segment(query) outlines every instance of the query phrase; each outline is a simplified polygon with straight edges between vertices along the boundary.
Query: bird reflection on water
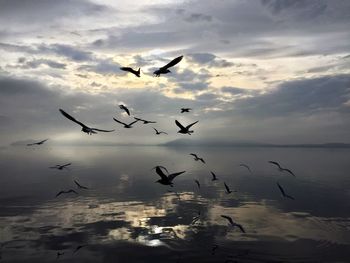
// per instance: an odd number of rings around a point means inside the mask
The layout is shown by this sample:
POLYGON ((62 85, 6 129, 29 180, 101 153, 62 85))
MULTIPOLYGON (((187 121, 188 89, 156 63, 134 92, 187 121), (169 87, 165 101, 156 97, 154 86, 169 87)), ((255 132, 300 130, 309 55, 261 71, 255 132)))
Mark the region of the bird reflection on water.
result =
MULTIPOLYGON (((210 168, 218 174, 219 180, 213 183, 209 168, 188 157, 188 149, 159 147, 136 147, 125 153, 124 148, 104 147, 84 147, 83 154, 80 147, 60 147, 54 150, 45 149, 34 153, 37 162, 33 163, 32 156, 12 150, 2 151, 0 165, 12 176, 7 178, 7 185, 0 194, 0 223, 2 227, 0 237, 2 260, 6 262, 52 262, 56 260, 56 252, 65 253, 57 260, 61 262, 145 262, 144 258, 152 257, 152 262, 230 262, 257 262, 262 261, 299 262, 332 261, 345 262, 349 255, 349 226, 348 193, 338 190, 339 182, 344 187, 350 183, 345 173, 336 167, 349 167, 344 151, 332 152, 337 158, 329 159, 329 152, 322 150, 314 151, 286 149, 206 149, 200 150, 210 162, 210 168), (160 163, 170 171, 188 171, 176 177, 174 187, 155 184, 158 175, 148 167, 150 163, 160 163), (300 180, 284 175, 265 161, 276 156, 283 156, 283 162, 295 167, 298 162, 297 170, 300 180), (48 164, 69 159, 74 163, 74 170, 58 175, 47 173, 48 164), (76 186, 74 181, 88 185, 89 189, 77 189, 80 195, 70 194, 54 198, 53 193, 76 186), (276 185, 276 180, 297 198, 293 200, 281 198, 281 193, 276 185), (231 226, 220 215, 228 215, 244 227, 245 234, 231 226), (238 166, 241 160, 249 161, 255 172, 249 175, 238 166), (238 190, 238 194, 225 194, 224 182, 238 190), (235 164, 217 156, 232 156, 235 164), (137 160, 137 165, 131 168, 127 160, 137 160), (193 179, 197 179, 201 182, 200 192, 193 179), (76 253, 72 253, 78 246, 85 246, 76 253), (213 256, 212 251, 214 244, 218 246, 213 256), (316 170, 303 169, 312 165, 316 170), (328 171, 332 171, 333 177, 328 176, 328 171), (17 162, 24 166, 15 167, 17 162)), ((0 183, 4 185, 3 177, 0 183)))

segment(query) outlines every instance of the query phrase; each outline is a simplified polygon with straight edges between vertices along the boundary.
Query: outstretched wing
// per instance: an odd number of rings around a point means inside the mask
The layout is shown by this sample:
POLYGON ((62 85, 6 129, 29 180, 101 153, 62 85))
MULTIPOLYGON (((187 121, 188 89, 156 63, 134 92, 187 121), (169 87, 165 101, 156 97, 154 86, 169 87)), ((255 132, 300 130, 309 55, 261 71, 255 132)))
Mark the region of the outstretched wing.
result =
POLYGON ((134 120, 136 121, 132 122, 129 124, 130 126, 137 122, 138 122, 138 120, 134 120))
POLYGON ((234 225, 236 226, 240 229, 242 233, 246 233, 242 225, 238 224, 234 225))
POLYGON ((175 124, 181 129, 184 130, 182 129, 186 129, 179 121, 175 120, 175 124))
POLYGON ((281 185, 277 182, 277 185, 279 189, 283 196, 286 196, 285 192, 281 185))
POLYGON ((195 158, 199 158, 198 157, 196 154, 192 153, 188 154, 191 155, 195 157, 195 158))
POLYGON ((39 142, 37 143, 39 144, 43 144, 44 143, 49 139, 44 139, 46 140, 43 140, 39 142))
POLYGON ((222 218, 224 218, 229 221, 229 222, 232 226, 234 223, 231 217, 225 215, 221 215, 222 218))
POLYGON ((152 127, 157 134, 158 132, 158 130, 156 128, 152 127))
POLYGON ((120 70, 130 72, 132 72, 132 68, 130 67, 120 67, 120 70))
POLYGON ((163 65, 162 69, 167 69, 174 66, 180 62, 182 60, 183 56, 180 56, 174 59, 164 66, 163 65))
POLYGON ((162 172, 164 171, 162 171, 160 166, 156 166, 156 173, 162 178, 160 179, 167 180, 168 180, 168 177, 162 172))
POLYGON ((275 165, 280 169, 281 169, 281 168, 280 164, 274 161, 270 161, 268 162, 275 165))
POLYGON ((188 129, 195 124, 199 122, 197 121, 193 123, 187 126, 186 125, 186 129, 188 129))
POLYGON ((177 176, 186 172, 187 171, 183 171, 181 172, 173 173, 169 175, 168 176, 169 180, 171 181, 177 176))
POLYGON ((121 124, 126 125, 127 125, 127 124, 118 120, 114 118, 113 119, 113 120, 121 124))
POLYGON ((230 190, 227 184, 224 182, 224 185, 226 189, 227 193, 230 193, 230 190))
POLYGON ((289 173, 294 176, 296 175, 290 170, 285 168, 283 168, 283 171, 285 171, 289 173))
POLYGON ((71 165, 71 163, 67 163, 67 164, 62 165, 62 167, 66 167, 70 165, 71 165))
POLYGON ((63 116, 64 116, 70 120, 78 124, 83 127, 88 128, 87 126, 82 123, 78 121, 70 115, 61 109, 59 109, 59 110, 63 116))
POLYGON ((106 130, 94 128, 92 128, 92 130, 102 132, 112 132, 116 130, 106 130))
POLYGON ((66 192, 63 191, 61 191, 57 193, 56 196, 57 197, 62 194, 66 192))

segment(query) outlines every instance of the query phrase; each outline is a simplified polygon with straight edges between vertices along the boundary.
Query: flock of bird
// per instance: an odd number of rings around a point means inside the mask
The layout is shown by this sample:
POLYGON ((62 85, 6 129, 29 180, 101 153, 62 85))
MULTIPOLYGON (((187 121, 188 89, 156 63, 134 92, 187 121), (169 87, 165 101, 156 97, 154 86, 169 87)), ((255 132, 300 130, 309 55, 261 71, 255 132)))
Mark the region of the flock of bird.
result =
MULTIPOLYGON (((153 169, 160 178, 157 183, 168 186, 173 187, 175 178, 185 173, 187 171, 184 171, 169 173, 166 167, 158 165, 153 168, 153 169)), ((90 127, 79 121, 62 109, 59 109, 60 113, 69 120, 81 126, 81 131, 90 135, 100 132, 112 132, 116 130, 109 130, 90 127)), ((166 74, 172 72, 168 69, 174 66, 182 60, 183 56, 179 56, 164 66, 153 72, 156 77, 158 77, 162 74, 166 74)), ((127 123, 121 121, 113 117, 114 121, 120 124, 127 129, 133 128, 133 125, 138 122, 142 122, 144 124, 153 124, 157 122, 135 117, 133 122, 127 123)), ((191 129, 198 121, 185 125, 181 124, 178 120, 175 120, 175 124, 179 128, 178 133, 190 135, 195 132, 191 129)), ((222 218, 226 220, 231 227, 239 229, 242 233, 246 233, 245 228, 240 224, 236 222, 229 215, 221 215, 222 218)), ((295 176, 295 174, 289 169, 282 167, 277 161, 269 161, 269 163, 277 167, 280 172, 285 172, 295 176)), ((120 69, 133 74, 137 77, 140 77, 140 67, 137 71, 129 67, 121 67, 120 69)), ((68 167, 72 165, 72 163, 68 163, 64 164, 58 164, 48 168, 60 170, 69 169, 68 167)), ((277 186, 283 197, 293 200, 295 198, 286 193, 286 192, 279 182, 277 182, 277 186)), ((66 190, 62 190, 57 193, 55 197, 58 197, 64 194, 73 194, 78 195, 79 193, 73 189, 66 190)), ((195 153, 188 154, 193 157, 194 161, 198 161, 206 165, 206 161, 195 153)), ((234 190, 231 190, 227 183, 223 182, 226 194, 230 194, 238 191, 234 190)), ((88 190, 89 188, 80 184, 78 181, 74 180, 75 184, 79 190, 88 190)), ((125 112, 130 117, 130 110, 124 105, 119 105, 119 108, 125 112)), ((29 146, 42 145, 49 139, 27 144, 29 146)), ((156 135, 166 134, 167 136, 168 133, 153 127, 156 135)), ((200 220, 200 211, 193 219, 191 224, 194 224, 200 220)), ((181 108, 179 113, 188 113, 193 110, 189 108, 181 108)), ((219 179, 215 173, 211 170, 212 181, 218 181, 219 179)), ((251 174, 252 170, 248 165, 243 163, 238 165, 247 169, 251 174)), ((200 190, 201 185, 199 180, 193 180, 200 190)), ((57 259, 64 255, 64 252, 57 252, 57 259)), ((74 254, 84 246, 78 246, 73 253, 74 254)), ((218 247, 216 244, 213 248, 213 253, 218 247)))

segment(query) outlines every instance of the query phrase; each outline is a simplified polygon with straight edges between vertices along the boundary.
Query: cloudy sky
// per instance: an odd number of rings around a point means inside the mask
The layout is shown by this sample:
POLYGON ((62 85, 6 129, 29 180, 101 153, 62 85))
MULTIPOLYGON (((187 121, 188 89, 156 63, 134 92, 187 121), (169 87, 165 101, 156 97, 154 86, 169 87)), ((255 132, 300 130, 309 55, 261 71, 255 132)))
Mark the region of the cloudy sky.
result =
POLYGON ((350 142, 350 1, 346 0, 223 0, 219 1, 189 0, 116 1, 98 0, 0 0, 0 145, 8 145, 14 142, 49 138, 56 143, 87 142, 144 143, 161 143, 184 137, 176 133, 175 118, 185 123, 198 120, 193 138, 206 140, 253 141, 276 143, 297 143, 350 142), (121 103, 127 105, 135 116, 158 121, 155 127, 168 132, 170 136, 154 136, 151 126, 137 124, 134 129, 124 129, 112 120, 112 116, 128 122, 132 119, 124 115, 116 106, 121 103), (59 112, 60 107, 86 124, 104 129, 116 129, 116 133, 88 136, 81 132, 78 126, 64 118, 59 112), (153 71, 179 55, 184 55, 184 59, 167 75, 157 78, 152 76, 153 71), (120 66, 141 67, 142 77, 137 78, 119 70, 120 66), (190 107, 194 109, 190 114, 179 114, 180 107, 190 107))

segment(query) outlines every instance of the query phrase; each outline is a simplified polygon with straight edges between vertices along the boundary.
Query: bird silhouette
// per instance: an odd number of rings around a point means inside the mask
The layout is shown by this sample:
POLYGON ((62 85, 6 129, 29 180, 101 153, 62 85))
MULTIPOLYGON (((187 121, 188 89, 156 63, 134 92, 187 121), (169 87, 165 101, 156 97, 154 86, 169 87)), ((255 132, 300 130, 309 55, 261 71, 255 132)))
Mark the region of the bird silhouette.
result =
POLYGON ((158 131, 156 128, 152 127, 155 131, 156 133, 156 135, 164 134, 168 135, 168 133, 162 131, 158 131))
POLYGON ((186 112, 187 113, 191 111, 193 109, 189 108, 181 108, 181 113, 185 113, 186 112))
POLYGON ((27 144, 27 146, 40 145, 44 144, 48 139, 47 139, 37 142, 27 144))
POLYGON ((238 166, 245 167, 250 173, 251 171, 251 170, 249 166, 245 164, 241 164, 238 166))
POLYGON ((193 156, 195 161, 200 161, 205 164, 205 162, 203 158, 198 157, 198 155, 194 153, 191 153, 189 154, 193 156))
POLYGON ((200 190, 200 182, 198 180, 194 180, 198 187, 200 190))
POLYGON ((185 128, 179 121, 175 120, 175 124, 181 129, 177 132, 183 134, 187 134, 191 135, 191 133, 195 132, 192 130, 188 130, 195 124, 199 122, 197 121, 195 122, 186 126, 185 128))
POLYGON ((63 116, 64 116, 70 120, 76 123, 82 127, 82 131, 90 135, 92 134, 96 134, 98 132, 112 132, 115 130, 104 130, 95 128, 91 128, 82 123, 78 121, 70 115, 61 109, 59 109, 59 110, 63 116))
POLYGON ((246 233, 242 225, 235 223, 231 217, 225 215, 221 215, 221 217, 226 219, 233 227, 238 227, 242 233, 246 233))
POLYGON ((156 123, 156 121, 150 121, 143 119, 135 117, 134 118, 135 120, 143 122, 143 124, 156 123))
POLYGON ((168 175, 169 173, 166 167, 157 165, 157 166, 154 167, 150 170, 158 169, 156 168, 164 169, 167 173, 168 175))
POLYGON ((212 255, 215 255, 216 251, 219 247, 218 245, 214 244, 212 247, 212 255))
POLYGON ((295 175, 290 169, 284 168, 277 162, 275 161, 270 161, 268 162, 278 167, 278 170, 282 172, 286 172, 290 174, 295 177, 295 175))
POLYGON ((285 192, 281 185, 277 182, 277 185, 279 189, 282 194, 282 195, 284 198, 288 198, 292 200, 295 200, 295 198, 285 193, 285 192))
POLYGON ((137 70, 132 69, 134 68, 128 67, 121 67, 119 68, 123 71, 129 72, 133 74, 137 77, 140 77, 140 68, 137 70))
POLYGON ((226 183, 224 181, 225 190, 226 188, 226 193, 229 194, 233 192, 237 192, 235 191, 230 190, 230 189, 226 183))
POLYGON ((66 167, 71 165, 71 163, 68 163, 66 164, 53 166, 48 168, 62 170, 64 169, 66 169, 68 168, 66 167))
POLYGON ((57 260, 62 256, 64 255, 64 252, 60 253, 62 252, 57 252, 56 260, 57 260))
POLYGON ((153 73, 156 77, 160 77, 161 74, 164 74, 171 73, 170 69, 169 71, 169 68, 174 66, 180 62, 182 60, 183 56, 180 56, 174 59, 164 66, 153 72, 153 73))
POLYGON ((122 105, 119 105, 119 108, 123 110, 127 113, 128 116, 130 116, 130 112, 128 108, 124 105, 120 104, 122 105))
POLYGON ((183 171, 179 172, 170 174, 168 176, 164 174, 160 166, 156 166, 155 169, 156 169, 156 173, 161 177, 161 179, 156 181, 157 182, 164 185, 171 185, 169 186, 173 187, 173 182, 172 182, 175 178, 176 177, 181 174, 185 173, 187 171, 183 171))
POLYGON ((78 194, 75 190, 71 189, 69 190, 63 190, 57 193, 56 196, 57 197, 61 195, 61 194, 65 194, 72 193, 78 194))
POLYGON ((113 119, 113 120, 119 123, 124 125, 124 128, 132 128, 132 125, 137 122, 139 121, 137 120, 136 120, 128 124, 125 123, 118 120, 114 118, 113 119))
POLYGON ((211 171, 212 177, 212 181, 214 181, 218 180, 218 179, 215 173, 211 171))
POLYGON ((89 189, 89 188, 84 186, 80 184, 75 180, 74 179, 74 183, 78 186, 79 189, 89 189))

